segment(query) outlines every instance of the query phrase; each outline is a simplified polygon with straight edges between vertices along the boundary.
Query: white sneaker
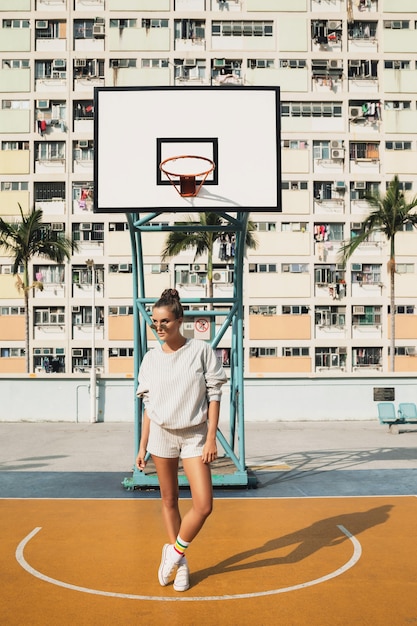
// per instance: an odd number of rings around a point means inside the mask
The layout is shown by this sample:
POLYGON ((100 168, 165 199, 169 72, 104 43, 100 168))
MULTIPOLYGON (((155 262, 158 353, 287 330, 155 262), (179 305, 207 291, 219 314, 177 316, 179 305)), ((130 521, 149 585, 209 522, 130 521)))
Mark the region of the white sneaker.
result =
POLYGON ((181 560, 178 566, 173 586, 176 591, 182 592, 188 590, 190 585, 189 582, 189 569, 188 564, 185 555, 181 560))
POLYGON ((168 583, 174 569, 177 565, 169 558, 168 551, 169 547, 170 549, 170 544, 164 544, 162 551, 162 556, 160 565, 158 571, 158 576, 159 582, 161 586, 166 586, 168 583))

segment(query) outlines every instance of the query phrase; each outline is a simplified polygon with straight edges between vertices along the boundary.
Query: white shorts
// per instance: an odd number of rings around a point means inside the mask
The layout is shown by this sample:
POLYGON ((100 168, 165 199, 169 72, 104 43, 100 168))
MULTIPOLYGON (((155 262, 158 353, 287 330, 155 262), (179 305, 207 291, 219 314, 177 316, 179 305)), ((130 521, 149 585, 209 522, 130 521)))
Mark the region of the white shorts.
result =
POLYGON ((207 422, 183 429, 167 429, 160 426, 151 420, 147 451, 152 455, 165 458, 191 458, 201 456, 203 447, 206 441, 207 435, 207 422))

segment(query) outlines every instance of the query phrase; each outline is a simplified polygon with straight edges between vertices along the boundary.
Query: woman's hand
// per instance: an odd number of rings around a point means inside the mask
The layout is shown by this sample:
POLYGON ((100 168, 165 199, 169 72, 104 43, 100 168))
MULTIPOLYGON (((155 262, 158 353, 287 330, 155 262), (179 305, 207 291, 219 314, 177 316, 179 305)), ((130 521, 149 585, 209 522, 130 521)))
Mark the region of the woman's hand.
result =
POLYGON ((202 455, 202 459, 203 463, 209 463, 217 459, 217 446, 216 439, 207 439, 203 447, 202 455))
POLYGON ((137 468, 141 471, 145 470, 146 464, 146 459, 145 461, 146 453, 146 449, 140 446, 139 450, 138 455, 137 455, 135 464, 137 468))

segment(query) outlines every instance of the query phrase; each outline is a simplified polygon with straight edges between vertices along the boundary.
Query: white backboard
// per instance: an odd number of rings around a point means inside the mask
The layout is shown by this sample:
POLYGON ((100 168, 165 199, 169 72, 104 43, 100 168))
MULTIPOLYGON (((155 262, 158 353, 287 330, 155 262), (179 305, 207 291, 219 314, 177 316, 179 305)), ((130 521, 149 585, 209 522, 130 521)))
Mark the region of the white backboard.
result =
POLYGON ((95 88, 95 197, 94 212, 179 211, 281 211, 280 117, 279 87, 248 87, 224 86, 220 87, 169 87, 95 88), (215 161, 215 169, 208 176, 196 197, 182 197, 159 167, 161 161, 170 156, 199 155, 215 161))

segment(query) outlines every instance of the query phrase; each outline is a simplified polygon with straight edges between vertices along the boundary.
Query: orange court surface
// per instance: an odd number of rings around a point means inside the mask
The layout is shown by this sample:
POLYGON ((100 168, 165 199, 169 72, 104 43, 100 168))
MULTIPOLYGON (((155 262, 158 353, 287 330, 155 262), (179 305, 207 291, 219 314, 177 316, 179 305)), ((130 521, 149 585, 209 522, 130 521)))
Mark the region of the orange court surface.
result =
MULTIPOLYGON (((197 624, 330 626, 341 625, 399 626, 417 623, 417 498, 389 497, 274 499, 223 498, 216 500, 214 513, 189 551, 192 587, 185 593, 176 593, 171 586, 160 588, 157 578, 161 547, 166 540, 157 499, 81 500, 1 500, 1 600, 0 623, 6 625, 62 625, 197 624)), ((181 505, 186 508, 190 501, 182 498, 181 505)))
MULTIPOLYGON (((157 575, 162 546, 166 541, 158 489, 124 490, 122 480, 131 472, 133 424, 1 423, 0 496, 0 626, 128 626, 142 623, 151 626, 255 626, 417 626, 417 429, 409 429, 394 436, 376 422, 314 423, 246 423, 247 465, 256 476, 258 488, 215 488, 214 512, 187 551, 191 588, 183 593, 159 585, 157 575)), ((188 488, 180 490, 182 512, 191 505, 188 488)))

